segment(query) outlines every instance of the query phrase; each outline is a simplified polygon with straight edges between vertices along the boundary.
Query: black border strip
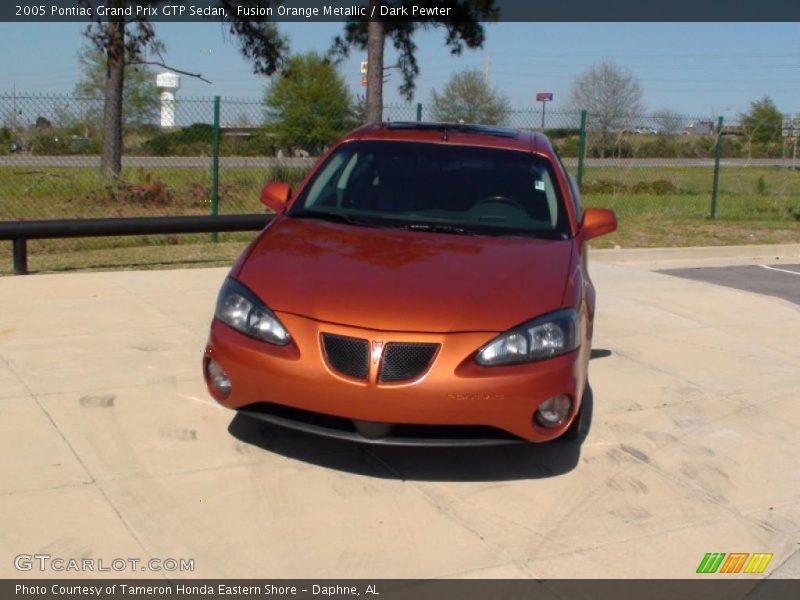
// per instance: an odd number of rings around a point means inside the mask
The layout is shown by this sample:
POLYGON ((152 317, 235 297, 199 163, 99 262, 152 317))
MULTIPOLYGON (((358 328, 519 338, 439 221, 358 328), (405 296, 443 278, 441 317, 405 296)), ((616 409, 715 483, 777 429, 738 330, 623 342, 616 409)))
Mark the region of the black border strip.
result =
MULTIPOLYGON (((551 22, 777 22, 781 21, 800 22, 800 3, 796 0, 649 0, 571 0, 567 2, 539 2, 531 0, 494 0, 498 11, 497 21, 542 23, 551 22)), ((254 21, 293 22, 329 22, 346 21, 353 14, 363 14, 362 20, 369 18, 369 0, 238 0, 241 5, 258 5, 272 9, 270 16, 257 15, 249 18, 254 21), (345 9, 337 12, 330 9, 345 9)), ((0 5, 0 22, 86 22, 97 17, 98 8, 106 5, 106 0, 4 0, 0 5), (87 4, 92 6, 92 17, 76 9, 87 4)), ((218 0, 175 0, 167 1, 129 0, 135 12, 136 5, 158 8, 158 15, 148 17, 153 22, 198 22, 225 19, 219 15, 209 16, 206 10, 219 7, 218 0), (165 10, 166 6, 178 7, 165 10)), ((381 20, 396 21, 422 21, 419 10, 448 5, 447 0, 382 0, 386 4, 405 7, 406 16, 384 16, 381 20)))
POLYGON ((276 580, 110 579, 57 579, 3 580, 0 584, 0 597, 63 600, 94 598, 105 600, 120 599, 155 600, 165 598, 180 598, 186 600, 221 597, 231 600, 241 598, 302 599, 337 599, 354 598, 380 600, 460 600, 471 598, 513 600, 553 599, 612 600, 632 598, 654 600, 673 598, 692 598, 736 600, 785 600, 800 598, 800 579, 761 579, 744 576, 735 579, 714 575, 696 579, 641 580, 588 579, 568 580, 485 580, 438 579, 434 580, 339 579, 325 580, 276 580), (133 589, 124 585, 150 589, 143 593, 133 593, 133 589))

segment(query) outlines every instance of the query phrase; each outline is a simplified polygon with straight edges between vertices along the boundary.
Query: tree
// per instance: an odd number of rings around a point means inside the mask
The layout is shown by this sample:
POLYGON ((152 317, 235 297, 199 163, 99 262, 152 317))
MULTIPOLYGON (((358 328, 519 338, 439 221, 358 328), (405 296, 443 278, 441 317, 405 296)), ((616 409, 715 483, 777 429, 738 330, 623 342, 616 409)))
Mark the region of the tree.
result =
POLYGON ((434 118, 439 121, 450 122, 463 121, 467 123, 478 123, 492 125, 502 124, 508 116, 510 108, 507 96, 497 89, 492 89, 482 74, 477 70, 466 70, 451 77, 440 94, 434 90, 431 94, 434 118))
POLYGON ((749 110, 740 116, 742 132, 747 136, 749 142, 764 143, 780 141, 783 115, 769 96, 765 96, 761 99, 751 102, 749 110))
MULTIPOLYGON (((144 65, 134 65, 124 70, 122 113, 124 126, 151 123, 158 112, 159 103, 155 71, 144 65)), ((75 86, 75 95, 88 100, 97 101, 103 99, 105 90, 106 66, 106 58, 103 52, 93 45, 85 46, 79 51, 78 59, 83 79, 75 86)), ((99 120, 100 115, 84 115, 88 119, 95 118, 99 120)), ((126 64, 131 64, 131 60, 127 57, 126 64)))
POLYGON ((608 61, 603 61, 589 68, 573 83, 570 93, 570 101, 574 110, 588 110, 590 129, 599 132, 600 153, 602 157, 610 145, 612 133, 621 131, 632 124, 633 120, 643 112, 642 91, 641 85, 630 71, 623 69, 608 61))
POLYGON ((289 58, 283 71, 267 88, 266 95, 268 130, 275 135, 277 146, 288 149, 302 149, 312 154, 319 153, 355 125, 354 108, 347 84, 334 65, 315 52, 289 58))
MULTIPOLYGON (((101 154, 101 172, 104 177, 117 178, 121 170, 123 109, 125 68, 132 65, 148 65, 162 67, 184 75, 203 79, 200 74, 187 72, 165 64, 162 45, 157 42, 153 25, 143 11, 137 11, 136 7, 161 7, 172 0, 80 0, 81 7, 93 9, 89 12, 94 15, 84 34, 105 56, 106 69, 104 82, 101 154), (130 17, 120 16, 98 17, 96 7, 103 3, 110 14, 121 15, 129 8, 135 16, 130 17)), ((237 39, 241 53, 252 61, 254 72, 270 75, 280 68, 287 44, 273 23, 247 20, 247 17, 238 17, 240 7, 247 9, 264 8, 271 4, 271 0, 216 0, 216 7, 224 9, 231 18, 223 19, 231 36, 237 39)))
POLYGON ((652 114, 652 118, 660 134, 671 135, 680 134, 687 122, 686 118, 680 114, 668 109, 660 109, 652 114))
POLYGON ((401 94, 408 100, 412 99, 419 68, 416 59, 416 46, 412 38, 417 29, 444 28, 446 32, 445 42, 453 55, 460 55, 465 48, 481 48, 486 35, 481 20, 494 19, 500 13, 495 7, 495 0, 370 0, 366 16, 353 18, 346 23, 344 33, 334 39, 332 54, 338 61, 346 58, 353 47, 367 52, 367 64, 366 118, 368 122, 382 121, 383 112, 383 87, 385 71, 384 54, 386 40, 390 39, 399 56, 397 66, 402 75, 401 94), (405 9, 410 16, 413 10, 430 16, 401 18, 381 15, 381 8, 388 9, 405 9))

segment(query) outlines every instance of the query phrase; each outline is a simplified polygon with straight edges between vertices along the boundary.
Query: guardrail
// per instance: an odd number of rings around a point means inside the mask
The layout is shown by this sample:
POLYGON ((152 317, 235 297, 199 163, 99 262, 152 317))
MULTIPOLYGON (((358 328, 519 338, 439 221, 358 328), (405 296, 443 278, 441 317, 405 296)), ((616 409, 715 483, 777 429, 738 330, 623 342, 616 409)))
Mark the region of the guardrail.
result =
POLYGON ((204 233, 248 231, 260 231, 271 221, 274 215, 268 214, 240 214, 237 215, 122 218, 50 220, 0 222, 0 240, 13 241, 13 268, 16 275, 28 275, 27 256, 27 239, 51 239, 85 237, 204 233))

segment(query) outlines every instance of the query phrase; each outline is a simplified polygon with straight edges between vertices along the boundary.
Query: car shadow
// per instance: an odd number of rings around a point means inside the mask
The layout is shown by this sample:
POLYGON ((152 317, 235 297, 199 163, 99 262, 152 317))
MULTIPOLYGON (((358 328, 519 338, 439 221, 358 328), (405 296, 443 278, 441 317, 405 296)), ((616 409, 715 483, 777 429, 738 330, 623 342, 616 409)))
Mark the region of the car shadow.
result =
POLYGON ((607 349, 592 349, 590 355, 590 360, 598 359, 607 357, 612 355, 612 351, 607 349))
POLYGON ((581 446, 591 427, 594 394, 588 385, 583 401, 583 431, 578 440, 561 440, 540 444, 513 444, 494 446, 452 448, 379 446, 332 439, 286 429, 237 413, 229 425, 228 432, 239 441, 288 458, 327 468, 358 475, 408 481, 470 482, 522 480, 554 477, 571 471, 578 464, 581 446))

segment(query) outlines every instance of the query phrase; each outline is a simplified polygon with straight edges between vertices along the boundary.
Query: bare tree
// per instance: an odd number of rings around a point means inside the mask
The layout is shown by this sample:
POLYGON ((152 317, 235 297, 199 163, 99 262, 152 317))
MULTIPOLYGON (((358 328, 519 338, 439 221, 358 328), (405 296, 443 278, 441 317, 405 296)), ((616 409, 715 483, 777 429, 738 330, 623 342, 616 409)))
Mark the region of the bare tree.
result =
POLYGON ((494 125, 502 124, 507 118, 510 108, 508 98, 500 90, 494 89, 488 84, 483 74, 476 70, 467 70, 453 75, 445 86, 441 94, 434 90, 431 94, 431 101, 433 105, 434 118, 438 121, 476 123, 494 125))
POLYGON ((669 135, 675 135, 681 133, 686 123, 686 118, 680 114, 668 109, 660 109, 652 114, 652 120, 655 124, 659 133, 669 135))
POLYGON ((573 83, 570 93, 570 102, 575 110, 587 110, 589 114, 589 126, 592 131, 599 132, 600 156, 605 155, 606 149, 611 146, 613 135, 621 133, 625 128, 631 125, 634 119, 644 111, 641 85, 632 73, 608 61, 604 61, 590 67, 573 83))

